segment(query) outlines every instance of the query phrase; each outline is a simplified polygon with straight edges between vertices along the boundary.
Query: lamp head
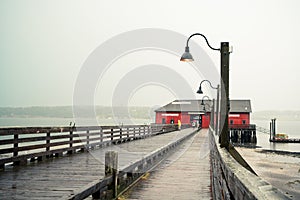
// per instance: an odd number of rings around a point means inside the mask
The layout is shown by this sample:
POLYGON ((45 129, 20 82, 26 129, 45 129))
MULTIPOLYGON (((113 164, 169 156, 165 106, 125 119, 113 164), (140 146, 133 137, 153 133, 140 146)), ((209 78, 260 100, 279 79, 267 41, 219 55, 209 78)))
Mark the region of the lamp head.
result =
POLYGON ((199 94, 203 94, 203 92, 200 84, 198 91, 196 92, 199 94))
POLYGON ((195 60, 193 58, 189 51, 189 47, 187 45, 185 48, 185 51, 182 56, 180 60, 181 61, 186 62, 190 62, 195 60))

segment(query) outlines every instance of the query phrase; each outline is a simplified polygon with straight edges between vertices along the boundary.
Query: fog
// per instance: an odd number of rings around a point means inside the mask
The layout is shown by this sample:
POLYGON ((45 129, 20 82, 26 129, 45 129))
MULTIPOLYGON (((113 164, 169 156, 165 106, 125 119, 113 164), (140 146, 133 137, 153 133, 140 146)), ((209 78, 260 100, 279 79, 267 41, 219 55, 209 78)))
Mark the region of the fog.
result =
MULTIPOLYGON (((127 85, 121 84, 144 65, 154 70, 147 76, 147 81, 131 87, 132 91, 128 91, 128 98, 118 104, 133 106, 148 106, 163 105, 177 98, 186 99, 203 97, 190 92, 182 93, 181 90, 196 91, 201 80, 217 78, 207 76, 202 67, 213 65, 215 70, 219 73, 220 57, 219 52, 211 51, 202 37, 193 37, 192 43, 201 47, 204 52, 190 50, 199 64, 188 64, 179 62, 179 51, 184 51, 185 40, 173 41, 178 37, 185 36, 186 38, 193 33, 198 32, 205 34, 212 46, 219 48, 221 42, 229 42, 233 49, 230 58, 230 99, 251 99, 253 111, 268 110, 300 110, 299 92, 300 82, 298 51, 300 43, 299 2, 295 0, 239 1, 235 0, 210 2, 194 0, 183 1, 140 1, 136 0, 124 1, 40 1, 36 0, 18 1, 2 1, 0 3, 0 23, 1 29, 0 44, 0 107, 41 106, 52 106, 71 105, 75 102, 74 97, 78 81, 93 53, 109 41, 116 41, 119 35, 142 29, 168 30, 175 33, 169 37, 149 37, 137 36, 137 39, 144 39, 158 44, 155 49, 141 48, 115 55, 106 66, 102 66, 101 59, 108 58, 106 54, 98 55, 99 66, 106 67, 102 73, 98 72, 94 85, 90 90, 94 105, 114 105, 119 90, 126 90, 127 85), (159 47, 169 39, 176 50, 159 47), (150 79, 160 74, 168 82, 159 82, 163 79, 150 79), (178 87, 174 88, 167 84, 178 80, 178 87), (150 66, 162 66, 161 70, 150 66)), ((134 43, 135 39, 131 41, 118 41, 120 45, 115 48, 115 52, 127 45, 134 43)), ((203 90, 213 98, 216 93, 207 86, 203 90)), ((219 84, 215 80, 211 80, 214 85, 219 84)), ((87 86, 90 80, 86 79, 87 86)))

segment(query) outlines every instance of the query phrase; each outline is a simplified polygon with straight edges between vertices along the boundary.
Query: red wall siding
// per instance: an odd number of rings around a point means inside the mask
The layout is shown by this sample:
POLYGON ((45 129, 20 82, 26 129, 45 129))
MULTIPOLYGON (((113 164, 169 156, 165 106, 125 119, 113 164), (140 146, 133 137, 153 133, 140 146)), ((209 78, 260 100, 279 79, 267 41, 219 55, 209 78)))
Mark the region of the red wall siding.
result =
POLYGON ((245 120, 245 124, 248 125, 250 124, 250 114, 248 113, 230 113, 229 116, 228 123, 230 124, 231 119, 233 122, 233 124, 243 124, 243 120, 245 120))
POLYGON ((186 113, 182 113, 181 118, 181 123, 184 124, 190 124, 190 115, 189 114, 185 112, 186 113))
POLYGON ((165 120, 165 124, 170 124, 172 119, 173 121, 174 119, 174 124, 176 124, 179 122, 177 121, 181 119, 181 113, 169 112, 165 113, 157 112, 156 115, 156 123, 158 124, 162 124, 163 122, 163 120, 165 120))
POLYGON ((155 123, 160 124, 162 124, 164 118, 166 124, 170 124, 171 120, 173 119, 175 124, 177 124, 179 119, 180 121, 181 119, 181 124, 190 124, 190 115, 187 113, 181 113, 169 112, 165 113, 157 112, 156 114, 156 118, 155 123), (179 114, 178 115, 178 116, 175 115, 179 114))
MULTIPOLYGON (((161 112, 157 112, 156 114, 156 118, 155 123, 160 124, 162 124, 164 118, 166 124, 170 124, 170 122, 173 118, 175 124, 177 124, 180 119, 182 124, 190 124, 190 115, 186 112, 181 113, 171 112, 167 112, 165 113, 161 112)), ((250 114, 248 113, 230 113, 229 116, 228 122, 230 125, 230 121, 233 120, 233 124, 243 124, 243 120, 245 120, 245 124, 250 124, 250 114)), ((209 127, 210 119, 210 113, 205 114, 207 115, 202 115, 202 128, 207 128, 209 127)))

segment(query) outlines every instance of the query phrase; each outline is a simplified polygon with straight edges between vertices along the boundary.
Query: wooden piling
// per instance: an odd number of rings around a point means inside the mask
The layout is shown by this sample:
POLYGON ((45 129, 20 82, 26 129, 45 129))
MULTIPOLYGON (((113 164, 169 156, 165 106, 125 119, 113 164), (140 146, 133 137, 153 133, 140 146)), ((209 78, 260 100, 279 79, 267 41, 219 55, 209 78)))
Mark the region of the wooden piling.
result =
POLYGON ((117 196, 117 190, 118 184, 117 180, 118 176, 118 152, 114 151, 109 151, 105 153, 105 176, 109 176, 112 175, 113 179, 112 185, 111 185, 113 193, 113 197, 116 198, 117 196))
POLYGON ((107 189, 112 191, 112 197, 115 198, 117 197, 118 193, 117 194, 118 183, 117 178, 118 180, 118 152, 114 151, 107 151, 105 154, 105 177, 112 176, 112 181, 111 185, 108 185, 108 188, 105 189, 101 191, 101 190, 98 191, 92 194, 93 198, 96 199, 108 199, 111 197, 108 192, 103 192, 107 190, 107 189))

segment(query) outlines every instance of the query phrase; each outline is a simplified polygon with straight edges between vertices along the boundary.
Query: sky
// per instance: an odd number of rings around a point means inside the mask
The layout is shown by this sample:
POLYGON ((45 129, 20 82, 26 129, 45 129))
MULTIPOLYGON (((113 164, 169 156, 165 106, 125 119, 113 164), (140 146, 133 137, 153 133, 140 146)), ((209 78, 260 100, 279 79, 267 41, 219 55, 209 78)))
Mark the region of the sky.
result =
MULTIPOLYGON (((77 90, 76 85, 84 71, 84 66, 90 59, 94 51, 107 41, 116 41, 119 35, 141 29, 169 30, 179 35, 188 36, 195 32, 203 33, 208 39, 210 44, 215 47, 219 47, 221 42, 229 42, 233 49, 230 58, 230 99, 250 99, 253 111, 272 110, 300 110, 299 92, 300 84, 300 61, 299 56, 300 36, 300 2, 295 0, 269 0, 261 1, 257 0, 245 1, 231 0, 223 1, 219 0, 213 1, 192 0, 180 1, 160 1, 156 0, 148 1, 135 0, 119 1, 80 1, 76 0, 54 1, 26 0, 22 1, 2 0, 0 4, 0 95, 0 107, 51 106, 72 105, 75 101, 74 94, 77 90)), ((208 77, 195 75, 196 71, 201 73, 201 69, 185 68, 188 64, 179 63, 179 56, 163 50, 144 49, 119 56, 111 62, 104 75, 98 77, 93 95, 95 105, 113 105, 117 85, 128 79, 130 72, 146 65, 164 66, 169 69, 174 66, 175 73, 186 79, 192 90, 196 91, 200 81, 208 77), (155 63, 152 59, 157 56, 155 63)), ((136 85, 133 90, 129 92, 129 97, 122 103, 133 106, 156 106, 163 105, 177 98, 193 98, 189 95, 177 94, 176 90, 154 80, 153 84, 136 85)), ((192 42, 202 47, 208 57, 219 71, 220 59, 219 54, 209 49, 202 38, 194 37, 192 42)), ((128 43, 120 41, 120 47, 128 43)), ((161 38, 160 44, 167 38, 161 38)), ((183 50, 185 43, 181 41, 183 50)), ((157 75, 161 69, 157 67, 157 75)), ((199 57, 193 54, 194 58, 199 57)))

